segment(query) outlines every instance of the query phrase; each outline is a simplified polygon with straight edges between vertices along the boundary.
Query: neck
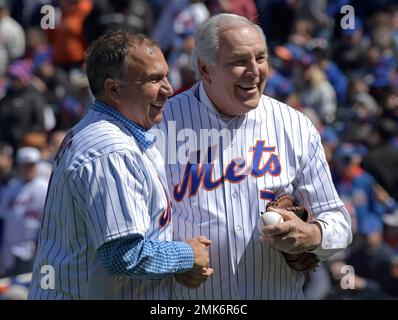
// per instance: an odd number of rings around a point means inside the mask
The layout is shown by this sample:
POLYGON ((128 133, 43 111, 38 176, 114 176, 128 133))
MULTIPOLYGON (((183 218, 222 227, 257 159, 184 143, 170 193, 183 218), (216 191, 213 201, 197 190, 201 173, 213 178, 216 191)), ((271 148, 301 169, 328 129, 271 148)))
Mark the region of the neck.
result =
MULTIPOLYGON (((207 96, 207 97, 210 102, 214 107, 214 108, 221 116, 233 118, 231 117, 241 116, 239 115, 233 115, 225 113, 217 104, 216 101, 217 100, 213 98, 212 91, 208 88, 206 83, 204 82, 202 82, 204 91, 207 96)), ((216 95, 217 94, 213 95, 216 96, 216 95)))

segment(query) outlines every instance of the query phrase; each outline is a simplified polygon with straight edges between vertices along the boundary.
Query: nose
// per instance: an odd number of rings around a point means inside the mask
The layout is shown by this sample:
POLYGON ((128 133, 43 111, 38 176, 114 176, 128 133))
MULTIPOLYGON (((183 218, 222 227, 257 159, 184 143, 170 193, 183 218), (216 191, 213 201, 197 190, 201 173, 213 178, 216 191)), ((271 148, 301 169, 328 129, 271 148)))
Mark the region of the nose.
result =
POLYGON ((168 96, 174 95, 172 94, 174 93, 170 83, 167 78, 168 77, 165 77, 162 83, 162 88, 161 86, 162 92, 162 93, 168 96))
POLYGON ((256 59, 252 59, 248 65, 247 64, 247 68, 245 74, 253 79, 255 79, 258 77, 259 77, 260 72, 259 71, 259 67, 257 62, 256 59))

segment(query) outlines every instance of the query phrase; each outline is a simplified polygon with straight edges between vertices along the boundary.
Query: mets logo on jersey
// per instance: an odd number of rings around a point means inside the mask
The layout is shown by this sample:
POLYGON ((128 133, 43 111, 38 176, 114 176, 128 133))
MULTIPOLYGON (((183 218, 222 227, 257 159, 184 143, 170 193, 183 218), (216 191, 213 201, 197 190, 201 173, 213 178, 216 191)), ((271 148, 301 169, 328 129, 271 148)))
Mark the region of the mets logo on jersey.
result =
POLYGON ((255 146, 249 148, 249 152, 253 152, 251 165, 247 165, 246 160, 239 158, 231 160, 227 166, 224 173, 217 179, 213 180, 214 163, 195 163, 187 162, 181 183, 175 186, 173 190, 173 196, 177 202, 181 202, 188 191, 188 198, 196 195, 201 185, 207 191, 214 190, 226 182, 233 183, 239 183, 250 175, 257 178, 261 177, 268 174, 274 176, 279 176, 281 172, 281 167, 278 155, 274 153, 275 151, 275 146, 265 146, 265 140, 258 140, 255 146), (268 154, 266 161, 263 158, 264 153, 268 154))

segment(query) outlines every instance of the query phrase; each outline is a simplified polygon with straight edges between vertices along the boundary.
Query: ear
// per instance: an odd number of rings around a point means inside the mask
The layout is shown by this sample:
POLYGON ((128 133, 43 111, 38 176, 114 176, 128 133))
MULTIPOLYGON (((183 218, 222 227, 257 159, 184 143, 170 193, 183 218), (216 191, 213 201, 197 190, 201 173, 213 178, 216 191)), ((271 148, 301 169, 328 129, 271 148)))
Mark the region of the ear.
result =
POLYGON ((212 82, 211 79, 208 68, 208 66, 200 59, 197 60, 198 68, 198 69, 201 75, 201 79, 205 82, 209 84, 212 82))
POLYGON ((107 78, 104 82, 104 91, 106 96, 110 99, 117 105, 119 104, 120 98, 120 94, 119 87, 114 79, 107 78))

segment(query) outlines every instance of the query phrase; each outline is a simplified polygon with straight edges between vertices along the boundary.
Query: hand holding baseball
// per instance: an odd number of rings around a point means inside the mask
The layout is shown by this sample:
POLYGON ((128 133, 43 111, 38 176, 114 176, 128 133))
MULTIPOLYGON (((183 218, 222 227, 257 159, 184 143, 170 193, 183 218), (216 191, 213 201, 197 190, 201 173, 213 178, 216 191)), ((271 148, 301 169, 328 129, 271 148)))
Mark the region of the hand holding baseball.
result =
POLYGON ((266 212, 262 212, 257 224, 259 232, 262 233, 262 229, 267 226, 272 225, 278 224, 284 222, 284 220, 282 216, 278 213, 274 211, 270 211, 266 212))

